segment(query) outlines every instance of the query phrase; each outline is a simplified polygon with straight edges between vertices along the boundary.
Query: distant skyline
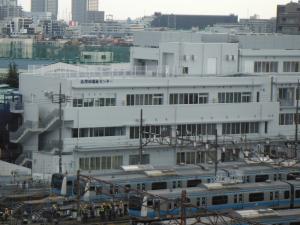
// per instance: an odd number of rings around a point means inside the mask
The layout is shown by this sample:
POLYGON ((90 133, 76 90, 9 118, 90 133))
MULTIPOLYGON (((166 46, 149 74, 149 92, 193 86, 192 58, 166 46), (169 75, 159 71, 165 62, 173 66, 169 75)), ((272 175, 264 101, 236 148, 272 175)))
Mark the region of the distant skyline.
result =
MULTIPOLYGON (((125 19, 129 17, 133 19, 139 17, 146 15, 151 15, 155 12, 182 14, 217 14, 224 15, 235 14, 239 16, 239 18, 247 18, 257 13, 262 18, 267 18, 276 17, 276 6, 279 4, 285 4, 291 1, 289 0, 213 0, 186 0, 182 1, 176 0, 106 0, 100 0, 100 6, 99 10, 105 11, 106 15, 112 14, 115 19, 125 19)), ((67 21, 71 19, 71 0, 59 0, 59 13, 58 17, 67 21)), ((23 6, 24 10, 30 11, 30 4, 31 0, 18 0, 19 4, 23 6)))

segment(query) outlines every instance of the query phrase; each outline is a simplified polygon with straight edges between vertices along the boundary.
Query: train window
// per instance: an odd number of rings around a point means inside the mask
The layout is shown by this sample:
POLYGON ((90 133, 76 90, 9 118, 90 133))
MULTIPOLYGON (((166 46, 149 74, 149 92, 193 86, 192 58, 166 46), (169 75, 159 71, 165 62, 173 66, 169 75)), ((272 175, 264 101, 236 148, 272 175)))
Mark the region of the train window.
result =
POLYGON ((206 197, 202 197, 201 203, 203 207, 204 206, 205 206, 207 201, 205 200, 207 200, 206 197))
POLYGON ((187 187, 196 187, 203 182, 202 181, 202 180, 197 179, 195 180, 188 180, 187 183, 187 187))
POLYGON ((274 174, 274 181, 277 181, 277 174, 274 174))
POLYGON ((125 186, 125 193, 126 193, 130 192, 131 186, 132 185, 128 184, 126 185, 125 186))
POLYGON ((67 181, 67 186, 72 186, 73 185, 73 181, 67 181))
POLYGON ((264 182, 269 179, 269 175, 256 175, 255 180, 255 182, 264 182))
POLYGON ((289 191, 285 191, 284 194, 284 199, 289 199, 290 197, 290 192, 289 191))
POLYGON ((180 181, 178 181, 177 187, 180 188, 182 187, 182 182, 180 181))
POLYGON ((243 195, 241 194, 239 194, 239 203, 242 203, 243 201, 243 195))
POLYGON ((295 198, 300 198, 300 190, 296 190, 295 194, 295 198))
POLYGON ((264 199, 264 193, 250 193, 249 196, 249 202, 256 202, 263 201, 264 199))
POLYGON ((146 189, 146 187, 145 183, 142 183, 142 190, 145 191, 146 189))
POLYGON ((168 209, 171 210, 172 208, 172 203, 169 203, 168 205, 168 209))
POLYGON ((176 181, 173 181, 173 187, 175 190, 176 186, 176 181))
POLYGON ((96 186, 96 195, 101 195, 102 193, 102 187, 98 186, 97 188, 96 186))
POLYGON ((139 184, 137 184, 137 189, 140 190, 141 189, 141 185, 139 184))
POLYGON ((228 196, 224 195, 225 196, 214 196, 212 199, 212 205, 220 205, 227 204, 228 202, 228 196))
POLYGON ((273 198, 273 192, 270 192, 270 199, 272 202, 273 198))
POLYGON ((287 176, 287 180, 294 180, 298 177, 300 176, 300 173, 289 173, 287 176))
POLYGON ((250 183, 250 176, 247 176, 246 179, 247 183, 250 183))
POLYGON ((278 200, 279 198, 279 192, 277 190, 275 193, 275 200, 278 200))
POLYGON ((300 222, 293 222, 291 223, 289 224, 291 225, 300 225, 300 222))
POLYGON ((129 209, 134 210, 141 210, 142 204, 142 199, 140 197, 134 196, 130 196, 129 199, 129 209))
POLYGON ((167 189, 167 183, 165 182, 155 182, 153 183, 152 184, 152 190, 156 190, 167 189))
POLYGON ((200 205, 200 198, 197 198, 196 204, 198 208, 200 205))
POLYGON ((237 194, 235 194, 234 197, 234 203, 237 203, 237 194))
POLYGON ((282 175, 280 174, 278 174, 278 180, 282 181, 280 180, 282 180, 282 175))
POLYGON ((211 183, 211 179, 209 179, 208 178, 207 183, 211 183))
POLYGON ((95 191, 95 186, 90 186, 89 191, 95 191))
POLYGON ((148 199, 147 204, 148 208, 149 207, 153 206, 153 200, 152 199, 148 199))

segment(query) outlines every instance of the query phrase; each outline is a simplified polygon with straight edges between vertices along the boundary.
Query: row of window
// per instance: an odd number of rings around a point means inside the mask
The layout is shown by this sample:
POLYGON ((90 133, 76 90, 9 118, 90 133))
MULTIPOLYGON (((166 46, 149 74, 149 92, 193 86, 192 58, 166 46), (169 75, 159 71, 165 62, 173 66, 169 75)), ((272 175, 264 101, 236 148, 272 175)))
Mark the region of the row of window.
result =
MULTIPOLYGON (((72 128, 72 138, 102 137, 121 136, 126 136, 126 127, 97 127, 95 128, 72 128)), ((189 136, 210 135, 214 135, 216 130, 216 124, 182 124, 177 126, 177 130, 176 132, 178 137, 189 136)), ((237 134, 250 134, 259 133, 259 122, 243 122, 241 123, 226 123, 222 124, 222 134, 226 135, 237 134)), ((171 136, 171 126, 159 125, 146 125, 148 126, 143 126, 142 135, 143 138, 160 137, 171 136)), ((138 126, 130 127, 129 134, 130 139, 138 139, 140 136, 140 130, 138 126)), ((288 114, 282 114, 283 117, 290 115, 288 114)))
POLYGON ((103 170, 120 169, 120 165, 121 167, 123 163, 123 156, 103 156, 101 157, 82 158, 79 159, 79 168, 82 170, 103 170))
POLYGON ((257 73, 277 73, 278 71, 278 62, 272 61, 259 61, 254 63, 254 72, 257 73))
POLYGON ((177 165, 185 164, 189 164, 193 165, 194 164, 205 163, 205 152, 201 151, 196 151, 198 152, 192 151, 190 152, 177 152, 177 154, 176 161, 177 165))
POLYGON ((242 103, 251 102, 251 92, 221 92, 223 93, 218 93, 218 102, 221 103, 242 103))
MULTIPOLYGON (((279 119, 279 125, 292 125, 296 123, 297 115, 297 114, 291 113, 282 113, 284 114, 280 114, 279 119)), ((298 118, 298 123, 300 123, 300 114, 298 114, 298 118)))
POLYGON ((97 107, 112 106, 116 106, 116 98, 86 98, 84 99, 73 99, 73 107, 97 107))
MULTIPOLYGON (((254 72, 257 73, 277 73, 278 71, 279 66, 278 62, 274 61, 258 61, 254 63, 254 72)), ((300 72, 300 62, 298 61, 285 61, 287 62, 283 62, 283 72, 300 72)))
POLYGON ((171 105, 176 104, 206 104, 208 103, 209 95, 208 93, 173 93, 175 94, 170 94, 169 104, 171 105))
POLYGON ((241 123, 226 123, 222 124, 222 133, 227 135, 236 134, 248 134, 259 133, 259 123, 257 122, 245 122, 241 123))
MULTIPOLYGON (((165 136, 170 136, 170 132, 171 128, 170 126, 152 125, 146 125, 148 126, 143 126, 142 131, 142 137, 144 138, 148 138, 156 136, 158 137, 165 136)), ((137 126, 133 127, 130 127, 130 139, 138 139, 140 136, 140 128, 137 126)))
POLYGON ((300 62, 295 62, 295 61, 293 62, 284 62, 283 65, 283 72, 300 72, 300 62))
POLYGON ((127 106, 144 105, 163 105, 163 101, 164 95, 160 93, 156 94, 143 94, 127 95, 126 99, 127 101, 127 106))
POLYGON ((191 136, 208 135, 214 135, 215 133, 216 128, 216 124, 180 124, 182 125, 177 125, 177 135, 180 136, 191 136))
POLYGON ((77 138, 96 137, 102 137, 119 136, 123 136, 126 134, 125 127, 99 127, 97 128, 76 128, 72 129, 72 138, 77 138))

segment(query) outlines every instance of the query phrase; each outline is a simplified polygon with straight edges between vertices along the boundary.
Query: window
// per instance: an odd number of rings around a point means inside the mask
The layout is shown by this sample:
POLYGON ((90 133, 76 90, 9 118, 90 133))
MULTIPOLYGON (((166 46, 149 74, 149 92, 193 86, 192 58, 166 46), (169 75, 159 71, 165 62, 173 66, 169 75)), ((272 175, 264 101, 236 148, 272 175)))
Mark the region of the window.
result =
MULTIPOLYGON (((142 135, 143 138, 148 138, 156 136, 157 137, 165 136, 169 136, 170 130, 170 126, 152 125, 148 125, 150 126, 143 126, 142 135)), ((138 139, 140 135, 140 131, 139 127, 130 127, 130 139, 138 139)))
POLYGON ((164 95, 162 94, 136 94, 134 95, 128 95, 126 96, 127 106, 142 105, 163 105, 163 101, 164 95))
POLYGON ((278 101, 279 101, 281 106, 294 106, 294 99, 295 89, 293 88, 279 88, 278 91, 278 101))
POLYGON ((112 169, 120 169, 121 165, 122 167, 123 161, 123 156, 113 156, 112 159, 112 169))
POLYGON ((290 192, 289 191, 285 191, 284 194, 284 199, 289 199, 290 197, 290 192))
POLYGON ((184 94, 180 94, 172 93, 174 94, 170 94, 169 103, 170 104, 172 105, 177 104, 207 104, 208 102, 208 93, 196 93, 184 94))
POLYGON ((299 66, 300 62, 284 62, 283 65, 283 72, 300 72, 300 69, 299 71, 300 67, 299 66))
POLYGON ((244 123, 223 123, 222 126, 222 133, 225 134, 231 135, 232 134, 252 134, 259 133, 259 123, 257 122, 246 122, 244 123))
POLYGON ((252 96, 251 92, 221 92, 223 93, 218 93, 218 102, 221 103, 245 103, 253 101, 251 100, 252 96))
POLYGON ((183 74, 188 74, 189 72, 189 68, 187 67, 183 67, 183 74))
POLYGON ((228 202, 228 196, 224 196, 226 195, 222 196, 216 196, 212 197, 212 205, 220 205, 227 204, 228 202))
MULTIPOLYGON (((138 165, 139 163, 139 155, 130 155, 129 158, 129 165, 138 165)), ((148 154, 143 154, 142 157, 142 164, 150 164, 150 155, 148 154)))
POLYGON ((255 62, 254 65, 254 72, 257 73, 277 73, 278 71, 278 62, 273 62, 275 61, 271 62, 265 61, 263 62, 255 62))
POLYGON ((152 190, 158 190, 167 189, 167 183, 165 182, 155 182, 153 183, 152 184, 152 190))
POLYGON ((249 196, 249 202, 255 202, 264 201, 264 193, 250 193, 249 196))
POLYGON ((270 199, 272 202, 273 198, 273 192, 270 192, 270 199))
POLYGON ((197 179, 195 180, 188 180, 187 183, 187 187, 196 187, 202 183, 202 180, 197 179))
POLYGON ((118 136, 122 136, 126 135, 125 128, 126 127, 105 127, 101 128, 97 127, 99 128, 83 128, 77 129, 79 128, 73 128, 72 131, 72 138, 78 138, 78 132, 80 138, 93 137, 101 137, 118 136))
POLYGON ((186 136, 190 136, 209 135, 214 135, 215 133, 216 128, 216 124, 179 124, 181 125, 177 125, 177 136, 182 136, 180 137, 186 136))
POLYGON ((279 117, 279 125, 292 125, 294 122, 294 114, 290 113, 285 114, 287 113, 283 114, 280 114, 279 117))
POLYGON ((269 179, 269 175, 256 175, 255 180, 255 182, 264 182, 269 179))
POLYGON ((296 190, 295 193, 295 198, 300 198, 300 190, 296 190))

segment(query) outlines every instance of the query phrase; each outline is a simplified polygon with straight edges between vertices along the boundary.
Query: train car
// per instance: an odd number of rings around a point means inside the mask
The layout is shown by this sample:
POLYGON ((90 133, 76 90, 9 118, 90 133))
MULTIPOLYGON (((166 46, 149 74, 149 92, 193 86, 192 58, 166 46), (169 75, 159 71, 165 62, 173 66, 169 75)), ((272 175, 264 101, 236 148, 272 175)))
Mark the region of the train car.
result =
MULTIPOLYGON (((93 176, 94 178, 98 178, 120 186, 143 191, 169 189, 183 188, 196 187, 202 184, 208 183, 223 182, 230 180, 237 183, 257 183, 269 180, 275 181, 282 180, 282 181, 296 179, 298 173, 300 169, 290 168, 275 168, 272 166, 250 165, 242 163, 236 163, 232 164, 222 164, 219 166, 217 179, 215 176, 215 172, 213 167, 203 167, 194 165, 186 166, 179 166, 171 168, 150 168, 142 170, 125 171, 98 176, 93 176)), ((54 174, 52 178, 52 185, 53 193, 66 196, 73 196, 76 190, 75 182, 77 178, 73 175, 66 175, 54 174)), ((88 187, 89 192, 85 194, 85 199, 92 200, 99 197, 100 189, 107 190, 111 190, 110 194, 115 193, 110 185, 100 184, 92 181, 90 184, 85 183, 86 191, 88 187)), ((118 190, 120 193, 122 190, 118 190)))
MULTIPOLYGON (((239 219, 238 222, 232 219, 227 217, 223 217, 223 220, 215 221, 215 225, 223 225, 225 220, 226 224, 236 225, 250 225, 252 224, 246 221, 255 221, 257 223, 267 225, 300 225, 300 209, 277 210, 269 209, 263 209, 255 210, 239 210, 232 213, 234 217, 239 219), (242 224, 241 220, 245 220, 242 224)), ((201 217, 201 223, 198 222, 196 218, 189 218, 186 220, 186 224, 189 225, 205 224, 210 224, 210 219, 206 217, 201 217)), ((152 223, 152 225, 167 225, 171 224, 169 220, 152 223)))
POLYGON ((187 193, 188 202, 195 206, 187 209, 187 214, 192 214, 200 210, 211 210, 216 211, 248 209, 264 208, 281 209, 300 207, 300 181, 283 182, 279 181, 272 182, 268 182, 262 183, 226 184, 215 183, 213 184, 204 184, 200 187, 181 189, 165 190, 149 191, 149 195, 158 197, 140 197, 136 195, 131 195, 129 198, 129 212, 132 217, 141 217, 154 218, 160 215, 179 215, 180 209, 180 200, 182 191, 185 190, 187 193))

